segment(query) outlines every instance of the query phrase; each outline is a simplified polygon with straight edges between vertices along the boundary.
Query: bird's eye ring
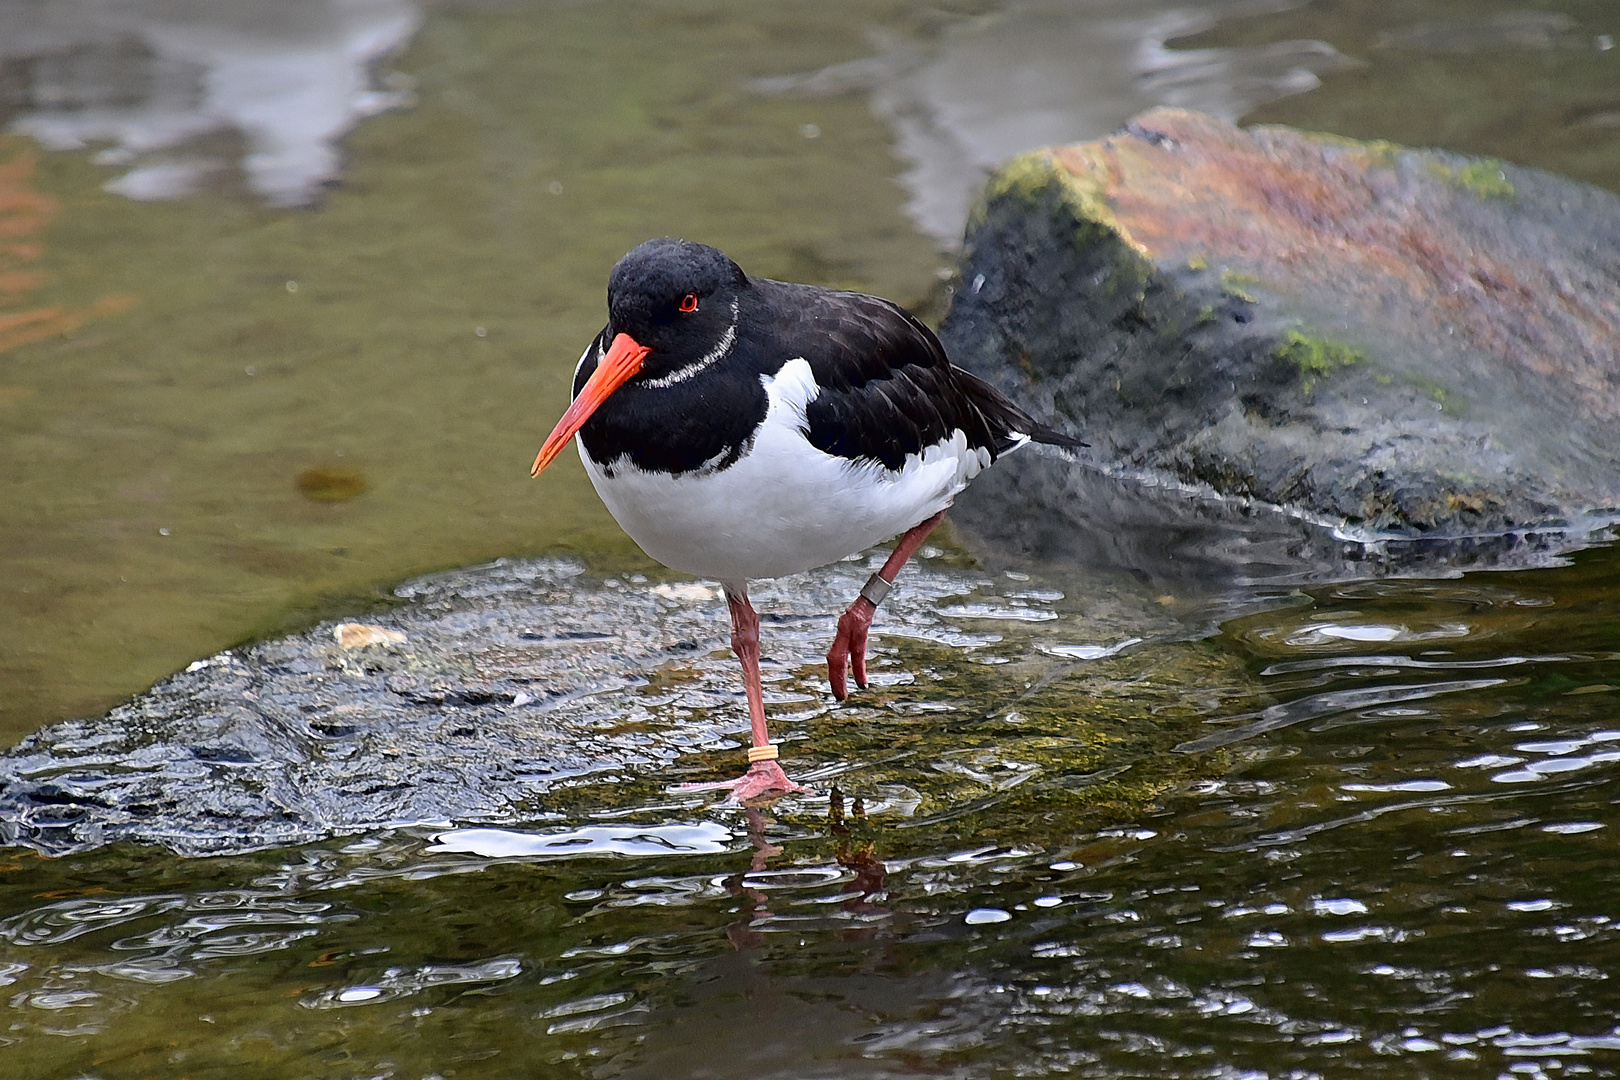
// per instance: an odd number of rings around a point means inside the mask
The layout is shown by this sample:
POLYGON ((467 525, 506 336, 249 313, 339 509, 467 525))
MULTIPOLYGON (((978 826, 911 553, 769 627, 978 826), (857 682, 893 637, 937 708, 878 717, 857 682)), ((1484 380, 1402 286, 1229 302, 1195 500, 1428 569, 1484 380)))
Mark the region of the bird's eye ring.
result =
POLYGON ((686 313, 695 312, 698 308, 698 295, 695 293, 687 293, 681 300, 679 304, 679 311, 686 313))

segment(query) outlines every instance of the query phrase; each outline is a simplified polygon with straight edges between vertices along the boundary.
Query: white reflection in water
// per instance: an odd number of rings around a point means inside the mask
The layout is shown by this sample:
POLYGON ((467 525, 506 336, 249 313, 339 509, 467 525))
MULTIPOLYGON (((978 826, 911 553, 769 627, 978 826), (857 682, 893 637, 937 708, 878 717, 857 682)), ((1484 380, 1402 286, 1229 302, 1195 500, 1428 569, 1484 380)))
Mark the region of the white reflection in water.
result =
POLYGON ((1576 835, 1603 829, 1605 825, 1597 822, 1584 821, 1548 824, 1542 827, 1541 832, 1565 835, 1576 835))
POLYGON ((913 166, 902 179, 911 196, 907 212, 923 231, 946 245, 957 245, 971 200, 988 172, 1009 158, 1035 148, 1108 136, 1136 113, 1159 104, 1191 108, 1234 120, 1261 103, 1317 88, 1320 74, 1352 63, 1322 41, 1284 41, 1251 48, 1173 49, 1167 42, 1212 28, 1224 19, 1295 5, 1287 0, 1207 0, 1195 7, 1178 0, 1013 0, 991 16, 959 24, 938 41, 925 44, 881 36, 878 55, 803 74, 755 80, 751 87, 763 93, 815 96, 868 91, 875 112, 894 127, 897 152, 913 166))
POLYGON ((983 604, 968 604, 940 608, 938 613, 944 616, 957 618, 1030 622, 1044 622, 1058 619, 1058 614, 1049 610, 1026 607, 983 604))
POLYGON ((1109 646, 1089 644, 1038 644, 1036 648, 1049 655, 1082 660, 1094 660, 1114 655, 1133 645, 1141 643, 1142 639, 1131 637, 1109 646))
POLYGON ((1372 625, 1354 626, 1343 626, 1328 624, 1316 628, 1318 634, 1325 637, 1351 641, 1365 641, 1388 642, 1400 638, 1405 631, 1405 627, 1372 625))
POLYGON ((1318 899, 1313 902, 1313 910, 1318 914, 1341 916, 1367 913, 1368 909, 1365 904, 1360 901, 1349 898, 1332 898, 1330 899, 1318 899))
POLYGON ((494 858, 549 856, 577 857, 582 855, 630 856, 707 854, 727 851, 734 834, 714 821, 693 824, 673 824, 653 826, 591 826, 554 833, 526 833, 502 829, 486 828, 454 830, 436 835, 433 846, 426 849, 428 854, 465 853, 494 858))
POLYGON ((1394 642, 1413 642, 1464 638, 1470 635, 1470 627, 1465 623, 1446 622, 1427 630, 1418 630, 1404 625, 1392 624, 1355 624, 1325 623, 1309 624, 1287 635, 1285 643, 1293 646, 1320 646, 1342 641, 1383 643, 1394 642))
POLYGON ((379 978, 369 983, 320 990, 304 996, 299 1004, 312 1009, 330 1009, 396 1000, 435 986, 477 984, 500 982, 514 978, 522 973, 522 963, 516 959, 502 958, 475 964, 433 964, 410 968, 396 967, 385 970, 379 978))
POLYGON ((1452 786, 1442 781, 1426 779, 1413 780, 1387 783, 1345 783, 1340 786, 1344 791, 1371 793, 1394 792, 1429 792, 1449 790, 1452 786))
POLYGON ((193 192, 219 174, 240 167, 250 189, 277 206, 308 204, 339 172, 337 141, 361 119, 409 102, 408 91, 373 87, 370 65, 406 44, 422 22, 418 0, 240 0, 226 5, 195 0, 58 0, 49 4, 0 3, 0 80, 19 84, 22 109, 11 127, 56 150, 110 142, 97 161, 130 169, 105 187, 134 199, 167 199, 193 192), (240 162, 227 161, 218 149, 201 149, 199 139, 233 133, 246 144, 240 162))
POLYGON ((996 924, 1010 921, 1013 917, 1010 912, 997 908, 980 908, 969 911, 964 917, 964 922, 970 925, 985 925, 996 924))

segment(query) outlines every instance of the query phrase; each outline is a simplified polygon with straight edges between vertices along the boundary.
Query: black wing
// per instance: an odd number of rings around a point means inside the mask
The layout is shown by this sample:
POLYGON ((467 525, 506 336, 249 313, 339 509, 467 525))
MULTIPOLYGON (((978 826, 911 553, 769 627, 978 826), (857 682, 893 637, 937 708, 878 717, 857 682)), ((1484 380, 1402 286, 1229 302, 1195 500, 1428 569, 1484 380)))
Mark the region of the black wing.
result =
POLYGON ((830 455, 898 470, 906 458, 949 439, 954 431, 962 430, 970 447, 988 450, 993 459, 1019 445, 1025 435, 1039 442, 1070 446, 1085 445, 1038 423, 994 387, 951 364, 935 334, 898 305, 874 296, 757 280, 755 285, 773 293, 770 306, 780 313, 793 313, 786 319, 820 389, 806 410, 807 440, 830 455))

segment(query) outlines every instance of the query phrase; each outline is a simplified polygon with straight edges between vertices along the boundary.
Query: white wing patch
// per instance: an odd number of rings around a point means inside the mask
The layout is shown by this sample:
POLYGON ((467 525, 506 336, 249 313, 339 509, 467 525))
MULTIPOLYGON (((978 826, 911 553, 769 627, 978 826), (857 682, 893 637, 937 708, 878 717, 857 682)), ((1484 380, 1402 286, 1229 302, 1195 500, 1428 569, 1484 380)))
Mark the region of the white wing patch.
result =
POLYGON ((775 376, 760 376, 769 401, 767 422, 774 420, 778 423, 786 424, 802 432, 807 430, 806 411, 809 404, 819 396, 820 388, 807 361, 800 356, 785 363, 775 376))

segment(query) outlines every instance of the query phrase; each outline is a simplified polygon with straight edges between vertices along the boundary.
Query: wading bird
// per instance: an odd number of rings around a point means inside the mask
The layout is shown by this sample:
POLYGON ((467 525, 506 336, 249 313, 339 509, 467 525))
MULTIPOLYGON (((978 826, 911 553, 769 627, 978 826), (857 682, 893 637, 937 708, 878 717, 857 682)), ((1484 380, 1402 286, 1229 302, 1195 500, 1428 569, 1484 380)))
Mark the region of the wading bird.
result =
POLYGON ((992 386, 951 364, 935 334, 898 305, 870 295, 749 277, 720 250, 684 240, 656 239, 631 250, 612 270, 608 288, 608 324, 583 353, 574 375, 572 403, 542 446, 531 471, 537 477, 575 436, 588 477, 616 521, 647 555, 673 569, 722 583, 731 615, 733 648, 743 669, 752 733, 746 774, 725 784, 739 801, 795 790, 768 735, 760 680, 758 618, 747 596, 747 581, 803 572, 899 536, 892 553, 841 617, 826 660, 833 694, 846 698, 846 669, 864 690, 868 627, 898 573, 967 484, 1000 456, 1031 441, 1075 448, 1085 444, 1038 423, 992 386))

